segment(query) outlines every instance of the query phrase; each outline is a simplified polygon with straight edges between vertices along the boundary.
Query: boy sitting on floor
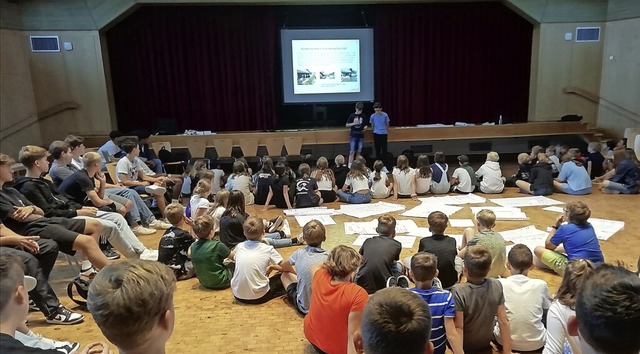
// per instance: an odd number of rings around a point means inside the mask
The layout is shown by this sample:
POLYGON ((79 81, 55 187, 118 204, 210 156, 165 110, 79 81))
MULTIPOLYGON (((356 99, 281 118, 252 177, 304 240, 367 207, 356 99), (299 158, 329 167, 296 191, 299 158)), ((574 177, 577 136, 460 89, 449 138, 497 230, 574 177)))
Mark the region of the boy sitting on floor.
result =
POLYGON ((461 245, 461 249, 457 255, 464 260, 466 249, 471 246, 482 246, 486 247, 491 251, 492 261, 492 265, 487 277, 496 278, 504 274, 506 270, 506 248, 504 239, 500 234, 492 230, 495 226, 496 216, 494 212, 487 209, 482 209, 476 216, 476 221, 477 231, 473 228, 468 228, 464 230, 463 237, 461 245))
POLYGON ((194 277, 194 268, 188 256, 188 251, 194 239, 187 231, 191 222, 184 214, 184 206, 177 203, 171 203, 165 210, 165 215, 172 227, 166 230, 159 242, 158 251, 158 261, 170 267, 174 271, 177 280, 184 280, 194 277))
POLYGON ((198 240, 192 244, 189 250, 189 254, 193 263, 196 275, 200 283, 204 288, 211 289, 224 289, 229 287, 231 276, 230 270, 224 264, 225 259, 229 258, 233 258, 233 253, 222 242, 213 239, 215 220, 209 215, 204 215, 193 222, 192 229, 198 240))

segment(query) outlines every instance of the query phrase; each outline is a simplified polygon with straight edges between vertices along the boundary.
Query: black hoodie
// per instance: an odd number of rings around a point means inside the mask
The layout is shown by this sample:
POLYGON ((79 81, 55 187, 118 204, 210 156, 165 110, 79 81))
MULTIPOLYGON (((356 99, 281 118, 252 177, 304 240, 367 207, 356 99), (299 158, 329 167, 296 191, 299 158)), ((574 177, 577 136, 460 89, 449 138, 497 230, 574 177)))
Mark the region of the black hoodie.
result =
POLYGON ((77 216, 77 210, 83 207, 60 194, 55 187, 53 183, 43 178, 21 177, 14 183, 13 187, 18 190, 30 201, 35 205, 42 209, 45 217, 62 217, 71 218, 77 216))
POLYGON ((531 186, 532 192, 540 189, 546 189, 553 190, 553 175, 552 164, 545 162, 537 162, 531 169, 529 179, 531 186))

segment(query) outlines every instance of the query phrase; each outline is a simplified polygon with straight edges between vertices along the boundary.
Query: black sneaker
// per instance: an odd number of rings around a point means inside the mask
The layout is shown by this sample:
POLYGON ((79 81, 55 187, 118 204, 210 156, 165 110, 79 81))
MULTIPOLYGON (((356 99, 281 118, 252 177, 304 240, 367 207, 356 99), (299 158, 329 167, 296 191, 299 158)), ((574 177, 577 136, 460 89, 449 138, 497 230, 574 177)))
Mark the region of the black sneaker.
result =
POLYGON ((277 218, 273 219, 270 221, 271 223, 267 229, 267 232, 270 233, 276 232, 278 229, 283 223, 284 219, 282 216, 278 216, 277 218))
POLYGON ((410 286, 409 278, 403 275, 401 275, 396 278, 397 287, 408 289, 410 286))
POLYGON ((398 285, 398 283, 396 277, 392 276, 387 279, 386 286, 388 288, 393 287, 397 287, 398 285))
POLYGON ((78 313, 72 312, 63 306, 61 304, 55 311, 54 313, 46 318, 46 322, 51 324, 70 325, 79 323, 84 320, 84 316, 78 313))
POLYGON ((36 305, 34 301, 30 299, 29 304, 29 311, 40 311, 40 308, 36 305))
POLYGON ((103 251, 102 249, 102 251, 107 258, 107 259, 111 260, 115 260, 120 258, 120 255, 112 249, 111 245, 107 245, 103 251))

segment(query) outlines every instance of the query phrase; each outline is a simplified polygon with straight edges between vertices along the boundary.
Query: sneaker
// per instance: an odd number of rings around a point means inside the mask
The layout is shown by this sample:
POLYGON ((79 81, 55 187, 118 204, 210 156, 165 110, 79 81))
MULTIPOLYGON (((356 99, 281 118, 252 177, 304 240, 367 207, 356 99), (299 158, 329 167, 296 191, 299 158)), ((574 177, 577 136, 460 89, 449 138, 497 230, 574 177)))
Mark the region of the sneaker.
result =
POLYGON ((284 233, 286 237, 291 237, 291 231, 290 226, 288 220, 284 220, 283 223, 282 230, 284 233))
POLYGON ((403 288, 407 289, 410 288, 410 283, 408 277, 404 276, 405 275, 401 275, 397 277, 396 282, 397 287, 403 288))
POLYGON ((145 186, 145 191, 148 193, 152 195, 163 195, 166 193, 166 189, 165 187, 159 186, 154 184, 154 185, 145 186))
POLYGON ((81 270, 79 274, 80 277, 86 280, 92 280, 98 272, 94 267, 91 267, 91 268, 83 270, 81 268, 81 270))
POLYGON ((30 299, 29 302, 29 311, 40 311, 40 308, 36 305, 34 301, 30 299))
POLYGON ((279 216, 274 219, 270 220, 271 222, 267 230, 268 233, 271 233, 276 232, 283 223, 284 219, 282 216, 279 216))
POLYGON ((140 259, 145 260, 157 261, 159 255, 157 250, 149 249, 145 249, 139 256, 140 259))
POLYGON ((147 228, 146 228, 141 225, 139 225, 131 229, 132 231, 133 232, 138 235, 146 235, 155 234, 156 230, 155 229, 147 228))
POLYGON ((107 258, 107 259, 111 260, 115 260, 120 258, 120 255, 116 252, 114 251, 110 245, 107 245, 102 251, 107 258))
POLYGON ((84 316, 78 313, 72 312, 63 306, 61 304, 54 313, 46 318, 46 322, 51 324, 70 325, 79 323, 84 320, 84 316))
POLYGON ((388 288, 393 287, 397 287, 397 281, 396 277, 392 276, 387 279, 386 286, 388 288))
POLYGON ((58 341, 44 337, 41 335, 30 331, 26 334, 16 331, 15 334, 15 338, 23 344, 28 347, 46 350, 54 350, 58 351, 62 353, 69 354, 76 352, 80 347, 80 343, 74 342, 58 341))
POLYGON ((147 225, 151 228, 156 229, 167 229, 171 227, 172 225, 162 220, 156 219, 147 225))

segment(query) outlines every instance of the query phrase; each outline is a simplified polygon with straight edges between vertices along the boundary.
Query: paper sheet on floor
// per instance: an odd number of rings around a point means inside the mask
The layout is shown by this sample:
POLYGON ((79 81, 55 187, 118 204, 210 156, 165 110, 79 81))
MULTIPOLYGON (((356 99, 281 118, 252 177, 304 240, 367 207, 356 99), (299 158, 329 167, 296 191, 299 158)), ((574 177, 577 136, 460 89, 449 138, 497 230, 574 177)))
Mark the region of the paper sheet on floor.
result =
POLYGON ((484 203, 486 202, 486 198, 473 194, 468 194, 466 195, 457 195, 437 197, 419 198, 423 203, 436 204, 457 205, 462 204, 469 204, 484 203))
POLYGON ((407 235, 411 236, 422 237, 428 237, 432 235, 431 231, 429 231, 429 228, 425 227, 419 227, 415 230, 413 230, 407 235))
POLYGON ((321 222, 324 226, 331 225, 335 225, 336 223, 330 215, 298 215, 294 217, 300 226, 300 227, 304 227, 309 221, 313 220, 317 220, 321 222))
POLYGON ((361 247, 367 239, 377 236, 379 236, 376 234, 360 234, 352 244, 353 246, 357 246, 361 247))
POLYGON ((413 248, 416 238, 417 237, 409 236, 395 236, 394 239, 398 241, 402 244, 402 248, 413 248))
MULTIPOLYGON (((371 221, 359 222, 345 222, 344 224, 345 234, 377 234, 376 230, 378 223, 377 219, 372 219, 371 221)), ((418 229, 417 224, 412 220, 396 220, 396 234, 410 233, 418 229)))
POLYGON ((564 204, 564 202, 559 201, 543 196, 531 196, 527 197, 503 198, 490 199, 491 202, 495 203, 504 207, 517 207, 540 206, 548 206, 553 205, 564 204))
POLYGON ((588 221, 593 227, 595 231, 596 235, 599 240, 607 240, 614 234, 620 230, 623 229, 625 224, 624 221, 609 220, 605 219, 594 218, 590 218, 588 221))
POLYGON ((463 228, 468 227, 474 227, 475 225, 474 221, 470 219, 449 219, 449 220, 451 227, 463 228))
MULTIPOLYGON (((515 244, 523 244, 529 248, 533 253, 536 246, 545 246, 545 241, 549 234, 548 232, 536 229, 535 226, 528 226, 526 227, 520 228, 512 230, 502 231, 499 232, 505 240, 505 241, 509 241, 515 244)), ((513 247, 509 247, 509 251, 510 249, 513 247)))
POLYGON ((520 208, 508 207, 501 207, 486 206, 482 207, 471 207, 472 213, 475 215, 480 211, 484 209, 488 209, 493 211, 496 216, 496 220, 527 220, 528 218, 524 212, 520 208))
POLYGON ((284 210, 285 216, 311 215, 336 215, 341 213, 338 210, 325 207, 313 207, 309 208, 290 209, 284 210))
POLYGON ((403 205, 385 202, 381 202, 376 203, 364 204, 349 204, 340 206, 340 211, 342 214, 358 218, 364 218, 375 215, 400 211, 404 210, 405 206, 403 205))
POLYGON ((401 214, 401 215, 409 217, 416 217, 427 218, 430 213, 436 211, 440 211, 448 216, 452 215, 464 207, 441 204, 442 205, 425 203, 423 202, 422 204, 415 207, 401 214))
POLYGON ((549 207, 543 208, 543 210, 553 212, 560 213, 564 213, 564 209, 563 207, 551 206, 549 207))

